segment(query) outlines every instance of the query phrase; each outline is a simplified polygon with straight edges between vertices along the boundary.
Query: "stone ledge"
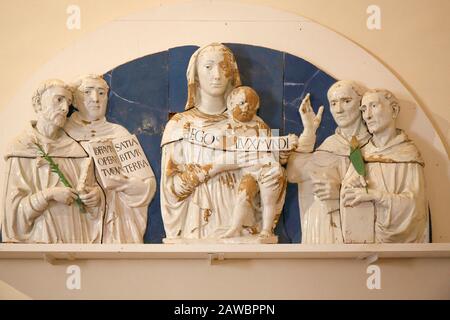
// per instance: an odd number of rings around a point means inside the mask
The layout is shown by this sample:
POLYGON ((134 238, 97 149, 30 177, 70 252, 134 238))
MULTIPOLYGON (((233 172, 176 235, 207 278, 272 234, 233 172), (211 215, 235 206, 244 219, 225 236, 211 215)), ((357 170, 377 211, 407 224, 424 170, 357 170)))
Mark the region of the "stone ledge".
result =
POLYGON ((215 245, 151 244, 91 244, 87 245, 75 244, 0 244, 0 259, 44 259, 51 263, 57 260, 87 260, 110 259, 114 260, 121 259, 199 259, 214 260, 216 256, 221 260, 244 259, 366 259, 371 261, 381 258, 450 258, 450 243, 435 243, 431 244, 359 244, 337 245, 303 245, 299 244, 251 245, 242 244, 238 245, 215 245))

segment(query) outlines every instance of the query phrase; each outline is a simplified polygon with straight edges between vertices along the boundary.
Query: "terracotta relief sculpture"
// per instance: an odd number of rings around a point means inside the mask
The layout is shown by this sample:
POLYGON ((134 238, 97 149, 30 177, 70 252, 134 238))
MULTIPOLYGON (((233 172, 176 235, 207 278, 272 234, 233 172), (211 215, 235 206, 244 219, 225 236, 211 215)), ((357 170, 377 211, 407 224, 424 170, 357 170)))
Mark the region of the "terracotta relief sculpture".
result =
POLYGON ((142 243, 147 224, 148 206, 156 191, 156 180, 149 164, 136 137, 131 135, 123 126, 109 122, 105 119, 108 97, 108 86, 101 76, 93 75, 88 75, 79 78, 72 86, 74 93, 74 105, 77 109, 68 120, 65 129, 70 136, 79 142, 95 161, 96 174, 106 196, 106 210, 103 228, 103 243, 142 243), (131 158, 139 158, 140 160, 131 160, 131 158))
POLYGON ((101 241, 104 201, 103 193, 94 178, 91 161, 82 147, 62 130, 72 99, 70 88, 60 80, 48 80, 37 89, 32 100, 37 116, 37 121, 32 121, 28 130, 19 136, 10 146, 10 151, 6 154, 7 168, 2 234, 4 242, 49 243, 97 243, 101 241))
POLYGON ((390 242, 397 243, 420 242, 429 242, 429 234, 428 208, 425 193, 425 187, 423 167, 424 163, 417 148, 404 132, 396 127, 396 119, 400 111, 400 105, 395 96, 389 90, 370 90, 364 94, 361 107, 362 115, 372 136, 368 144, 361 149, 366 165, 366 178, 362 178, 351 165, 345 177, 341 191, 341 205, 344 222, 347 217, 346 207, 357 207, 370 201, 374 205, 376 214, 374 220, 365 222, 374 228, 375 242, 380 243, 390 242))
MULTIPOLYGON (((188 86, 188 99, 185 112, 177 114, 166 125, 162 142, 161 210, 166 234, 165 243, 185 242, 189 240, 228 240, 232 242, 273 242, 277 240, 273 235, 274 218, 280 213, 285 190, 284 172, 276 161, 268 167, 249 169, 256 157, 240 152, 221 151, 204 145, 209 136, 218 137, 226 135, 227 130, 236 129, 236 121, 243 122, 242 127, 246 132, 247 124, 256 124, 256 131, 266 126, 263 121, 254 116, 257 106, 255 94, 248 89, 237 90, 229 102, 231 107, 238 102, 243 106, 227 112, 226 100, 232 90, 241 85, 239 71, 233 53, 226 47, 220 44, 211 44, 197 50, 192 56, 187 70, 188 86), (195 127, 195 137, 200 136, 200 145, 184 139, 186 130, 195 127), (255 200, 256 192, 263 190, 260 198, 255 200), (276 196, 267 196, 267 190, 275 192, 276 196), (241 235, 240 239, 222 239, 241 235), (256 183, 255 176, 260 179, 262 183, 256 183), (262 176, 268 180, 263 183, 262 176), (232 157, 235 161, 226 161, 232 157), (261 228, 261 210, 263 223, 261 228)), ((313 148, 315 137, 315 130, 320 122, 310 107, 302 111, 302 118, 306 123, 305 128, 312 129, 299 139, 299 148, 313 148)), ((285 150, 281 156, 286 160, 291 150, 285 150)), ((289 147, 294 148, 297 144, 296 138, 289 147)))
POLYGON ((332 85, 328 91, 328 97, 331 113, 337 125, 336 133, 325 140, 316 150, 313 154, 293 153, 290 158, 287 169, 290 183, 299 183, 299 189, 301 193, 299 198, 302 215, 302 243, 310 244, 343 243, 339 205, 339 192, 342 181, 349 167, 350 143, 354 135, 360 145, 365 145, 370 137, 362 118, 359 109, 364 89, 354 81, 341 80, 332 85), (307 198, 310 193, 314 197, 307 198))
POLYGON ((415 242, 428 242, 429 223, 425 195, 423 169, 424 164, 419 152, 403 131, 396 128, 395 121, 399 111, 399 103, 392 93, 386 90, 365 90, 355 82, 342 80, 331 86, 328 92, 331 113, 338 126, 335 134, 327 138, 312 154, 302 153, 293 153, 289 159, 288 168, 288 181, 299 183, 302 230, 302 243, 309 244, 394 242, 398 243, 415 242), (360 164, 349 156, 353 150, 362 150, 360 164), (313 197, 307 197, 312 193, 313 197))
MULTIPOLYGON (((241 236, 242 227, 247 225, 245 222, 245 217, 256 210, 259 205, 254 203, 257 199, 257 193, 259 192, 262 211, 262 225, 259 237, 272 237, 278 216, 280 215, 284 202, 287 182, 284 168, 281 165, 278 158, 271 152, 256 151, 252 152, 247 152, 246 164, 249 166, 241 168, 242 179, 238 182, 238 197, 242 198, 234 208, 231 225, 230 229, 225 233, 224 237, 232 237, 241 236)), ((233 90, 228 97, 227 102, 227 107, 229 119, 226 134, 236 139, 239 137, 271 137, 270 127, 260 118, 256 114, 259 107, 259 97, 255 91, 249 87, 242 86, 233 90)), ((288 149, 295 148, 297 144, 297 140, 294 134, 294 139, 290 139, 292 146, 288 149)))
MULTIPOLYGON (((278 243, 274 230, 285 203, 287 182, 298 183, 302 238, 303 244, 386 243, 429 242, 429 222, 423 169, 424 163, 418 150, 403 131, 395 126, 401 105, 389 90, 367 90, 354 81, 343 80, 335 82, 328 90, 330 111, 338 128, 315 150, 316 131, 321 121, 323 106, 314 114, 309 93, 302 100, 299 111, 304 130, 299 137, 292 134, 281 136, 256 115, 261 101, 256 90, 242 84, 236 60, 230 49, 217 42, 198 49, 191 57, 187 70, 188 94, 185 111, 174 115, 166 125, 161 143, 161 213, 166 234, 165 243, 278 243)), ((38 121, 32 121, 28 129, 12 143, 5 157, 7 164, 2 222, 2 242, 50 243, 142 243, 147 224, 148 207, 156 192, 156 179, 138 139, 120 125, 109 122, 105 119, 109 86, 100 75, 86 75, 78 79, 71 87, 59 80, 47 80, 37 90, 31 99, 38 121), (71 103, 77 110, 66 120, 71 103)))

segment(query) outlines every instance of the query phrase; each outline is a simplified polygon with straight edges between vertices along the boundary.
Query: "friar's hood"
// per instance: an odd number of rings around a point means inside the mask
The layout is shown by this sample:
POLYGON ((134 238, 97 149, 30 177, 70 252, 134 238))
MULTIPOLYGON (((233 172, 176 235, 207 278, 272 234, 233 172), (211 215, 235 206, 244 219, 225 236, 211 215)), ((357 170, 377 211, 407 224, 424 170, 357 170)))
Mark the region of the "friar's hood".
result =
POLYGON ((417 163, 424 166, 424 162, 419 151, 412 141, 408 137, 404 131, 397 129, 397 134, 395 138, 390 141, 384 146, 378 147, 373 144, 372 138, 367 145, 362 148, 363 157, 366 162, 400 163, 417 163))
POLYGON ((75 140, 70 137, 62 130, 58 138, 54 140, 44 136, 37 131, 35 127, 36 125, 36 121, 32 121, 29 128, 16 138, 9 146, 4 158, 17 157, 34 158, 40 156, 36 143, 39 143, 43 148, 46 153, 53 157, 68 158, 84 158, 89 156, 80 145, 75 140))

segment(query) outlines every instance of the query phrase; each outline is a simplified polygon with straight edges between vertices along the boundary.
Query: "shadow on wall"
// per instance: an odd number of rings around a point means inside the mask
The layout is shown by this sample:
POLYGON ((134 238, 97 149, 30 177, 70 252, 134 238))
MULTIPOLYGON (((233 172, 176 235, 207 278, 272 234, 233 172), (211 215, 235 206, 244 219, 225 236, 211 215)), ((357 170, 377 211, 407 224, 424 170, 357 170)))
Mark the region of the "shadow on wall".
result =
MULTIPOLYGON (((445 233, 439 229, 446 229, 446 226, 438 225, 431 217, 437 210, 437 204, 442 197, 448 196, 448 190, 450 190, 450 174, 449 170, 440 170, 436 173, 431 169, 434 167, 445 167, 449 160, 441 153, 435 152, 436 146, 429 142, 434 140, 431 136, 427 141, 422 136, 415 134, 411 127, 416 120, 418 114, 416 105, 410 101, 400 100, 400 115, 398 119, 397 126, 405 131, 410 139, 413 141, 416 146, 420 146, 419 150, 425 161, 425 168, 424 166, 425 177, 431 177, 433 174, 438 174, 439 188, 431 191, 429 185, 426 184, 427 195, 431 222, 430 226, 431 230, 438 230, 437 235, 432 242, 444 242, 443 236, 445 233), (433 158, 429 156, 433 154, 433 158)), ((430 232, 430 243, 432 236, 430 232)))

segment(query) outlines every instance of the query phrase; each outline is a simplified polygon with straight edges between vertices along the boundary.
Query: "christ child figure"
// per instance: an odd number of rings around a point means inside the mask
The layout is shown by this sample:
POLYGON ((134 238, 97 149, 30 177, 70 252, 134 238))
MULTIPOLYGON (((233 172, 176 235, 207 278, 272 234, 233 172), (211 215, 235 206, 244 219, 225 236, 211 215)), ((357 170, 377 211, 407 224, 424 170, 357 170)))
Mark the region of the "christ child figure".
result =
MULTIPOLYGON (((248 166, 242 167, 242 177, 238 186, 239 200, 234 207, 231 225, 222 238, 228 238, 241 236, 242 231, 252 225, 259 200, 262 211, 262 225, 259 237, 266 238, 273 236, 273 231, 282 209, 286 192, 287 181, 285 171, 274 153, 266 150, 258 151, 237 151, 238 153, 245 152, 248 166)), ((271 137, 270 127, 256 114, 259 107, 259 96, 251 87, 242 86, 234 89, 227 98, 227 109, 229 114, 228 135, 236 141, 246 137, 254 138, 271 137)), ((297 144, 297 136, 291 134, 288 139, 293 150, 297 144)), ((257 233, 253 228, 250 233, 257 233)))

